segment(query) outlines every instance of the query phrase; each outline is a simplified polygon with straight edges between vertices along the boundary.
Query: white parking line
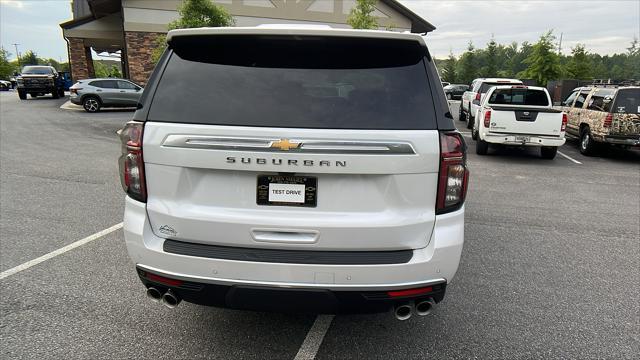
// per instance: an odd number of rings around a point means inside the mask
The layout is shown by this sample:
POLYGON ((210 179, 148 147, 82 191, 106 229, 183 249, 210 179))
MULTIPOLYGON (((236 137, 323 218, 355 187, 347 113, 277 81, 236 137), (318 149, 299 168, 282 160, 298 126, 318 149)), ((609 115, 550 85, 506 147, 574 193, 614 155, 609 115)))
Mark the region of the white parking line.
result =
POLYGON ((0 273, 0 280, 10 276, 55 257, 76 248, 98 239, 106 235, 123 227, 123 223, 122 222, 89 236, 70 244, 34 259, 0 273))
POLYGON ((314 359, 330 326, 335 315, 318 315, 316 318, 314 323, 309 331, 298 352, 294 359, 295 360, 310 360, 314 359))
POLYGON ((569 160, 577 164, 581 164, 583 163, 565 154, 560 151, 558 151, 558 155, 559 154, 569 160))

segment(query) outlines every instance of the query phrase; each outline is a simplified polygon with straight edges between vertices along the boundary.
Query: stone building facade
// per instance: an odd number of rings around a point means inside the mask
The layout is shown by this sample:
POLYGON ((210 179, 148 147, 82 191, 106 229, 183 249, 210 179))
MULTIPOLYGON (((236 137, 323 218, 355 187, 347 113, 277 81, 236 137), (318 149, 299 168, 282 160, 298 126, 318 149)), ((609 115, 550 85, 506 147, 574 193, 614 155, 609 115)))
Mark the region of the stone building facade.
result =
MULTIPOLYGON (((178 18, 177 8, 183 0, 72 0, 73 20, 61 24, 64 36, 67 42, 73 80, 95 77, 91 49, 98 53, 106 52, 120 54, 124 76, 144 86, 154 67, 151 56, 154 48, 158 46, 157 37, 167 32, 167 24, 178 18)), ((326 24, 338 28, 349 28, 346 22, 349 12, 355 6, 356 0, 212 0, 218 5, 225 7, 234 18, 237 26, 255 26, 263 24, 326 24)), ((395 0, 378 0, 374 14, 381 28, 391 28, 395 31, 408 31, 426 33, 435 29, 432 25, 395 0)))

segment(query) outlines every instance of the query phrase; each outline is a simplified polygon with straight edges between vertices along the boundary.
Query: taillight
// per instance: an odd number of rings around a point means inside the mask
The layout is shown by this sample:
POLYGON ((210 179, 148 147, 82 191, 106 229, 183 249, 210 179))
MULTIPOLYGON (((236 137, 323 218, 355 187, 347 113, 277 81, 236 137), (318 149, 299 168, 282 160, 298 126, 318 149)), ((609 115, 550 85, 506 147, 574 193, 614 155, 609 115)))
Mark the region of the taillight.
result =
POLYGON ((476 93, 475 100, 480 101, 481 99, 481 95, 480 93, 476 93))
POLYGON ((437 215, 457 210, 461 207, 464 202, 466 194, 469 174, 466 164, 466 146, 460 133, 456 132, 444 132, 440 134, 441 159, 440 163, 436 211, 437 215))
POLYGON ((606 117, 603 126, 606 128, 608 128, 612 126, 613 116, 612 112, 611 114, 610 112, 606 117))
POLYGON ((561 132, 565 132, 566 131, 566 127, 568 120, 567 114, 565 113, 563 113, 562 118, 561 132))
POLYGON ((78 92, 78 90, 82 90, 82 88, 70 88, 69 91, 70 89, 70 93, 75 94, 79 93, 78 92))
POLYGON ((120 135, 122 146, 122 154, 119 159, 121 183, 124 190, 131 198, 145 203, 147 198, 144 171, 144 166, 142 148, 143 129, 144 123, 132 121, 125 124, 120 135))
POLYGON ((484 126, 487 128, 489 128, 490 124, 491 114, 491 110, 487 110, 485 113, 484 120, 484 126))

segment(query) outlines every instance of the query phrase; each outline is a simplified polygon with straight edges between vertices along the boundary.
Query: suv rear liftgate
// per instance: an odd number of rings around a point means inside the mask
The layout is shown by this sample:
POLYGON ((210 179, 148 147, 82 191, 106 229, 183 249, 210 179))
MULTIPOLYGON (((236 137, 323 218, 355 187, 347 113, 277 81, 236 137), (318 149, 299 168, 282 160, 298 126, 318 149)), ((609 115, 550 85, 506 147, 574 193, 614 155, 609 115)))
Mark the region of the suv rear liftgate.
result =
POLYGON ((169 46, 144 92, 142 107, 123 131, 122 182, 132 201, 146 203, 144 241, 126 240, 142 281, 155 292, 152 297, 170 293, 169 306, 183 299, 194 303, 244 309, 328 312, 386 311, 392 305, 416 299, 437 302, 443 298, 446 282, 456 272, 460 247, 452 250, 443 274, 406 274, 437 252, 433 243, 438 215, 461 210, 468 176, 462 137, 455 132, 438 79, 425 47, 417 41, 369 37, 298 34, 204 34, 180 30, 169 36, 169 46), (366 273, 374 268, 387 269, 379 274, 366 273))

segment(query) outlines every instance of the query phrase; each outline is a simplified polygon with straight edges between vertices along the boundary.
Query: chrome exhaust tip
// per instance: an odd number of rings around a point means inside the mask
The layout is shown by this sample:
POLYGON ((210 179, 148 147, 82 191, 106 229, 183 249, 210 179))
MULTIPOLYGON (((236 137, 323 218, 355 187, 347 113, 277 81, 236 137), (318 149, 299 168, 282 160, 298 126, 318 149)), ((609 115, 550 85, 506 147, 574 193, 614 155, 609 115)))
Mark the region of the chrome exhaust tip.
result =
POLYGON ((160 302, 162 299, 162 293, 157 288, 153 287, 149 287, 146 291, 146 294, 148 298, 155 302, 160 302))
POLYGON ((181 301, 181 299, 170 290, 168 290, 162 297, 162 301, 165 306, 172 309, 176 307, 181 301))
POLYGON ((435 305, 435 301, 431 298, 429 298, 429 299, 417 302, 416 303, 415 307, 416 311, 416 314, 420 316, 425 316, 430 314, 435 305))
POLYGON ((397 320, 403 321, 409 319, 412 315, 413 310, 411 305, 405 304, 401 305, 399 305, 395 307, 394 312, 394 314, 397 320))

